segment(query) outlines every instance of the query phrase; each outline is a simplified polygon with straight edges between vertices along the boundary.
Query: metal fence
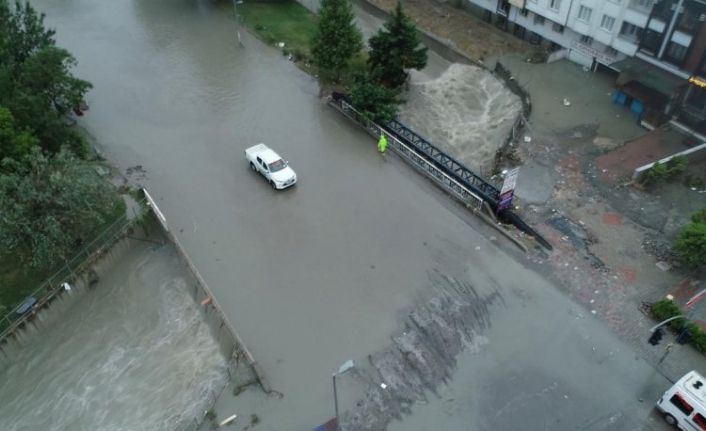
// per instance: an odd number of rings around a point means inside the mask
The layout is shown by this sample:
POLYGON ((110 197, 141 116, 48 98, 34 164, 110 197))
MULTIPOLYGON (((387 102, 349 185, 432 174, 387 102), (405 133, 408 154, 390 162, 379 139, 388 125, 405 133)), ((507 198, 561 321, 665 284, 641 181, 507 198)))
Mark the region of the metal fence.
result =
POLYGON ((73 280, 78 273, 93 261, 95 257, 108 249, 130 229, 135 223, 136 219, 129 219, 126 213, 112 224, 95 239, 69 260, 55 273, 38 286, 27 298, 32 298, 36 300, 30 308, 20 315, 18 312, 24 304, 18 305, 0 319, 0 342, 23 326, 26 321, 33 316, 56 296, 64 291, 62 285, 73 280))
POLYGON ((476 210, 480 210, 483 203, 483 199, 468 187, 439 168, 433 160, 429 160, 428 155, 421 153, 414 147, 406 144, 374 122, 371 121, 366 118, 349 104, 342 100, 335 102, 331 102, 332 105, 363 128, 371 135, 376 138, 383 134, 385 135, 390 149, 401 157, 411 165, 422 172, 435 182, 452 193, 455 197, 476 210))

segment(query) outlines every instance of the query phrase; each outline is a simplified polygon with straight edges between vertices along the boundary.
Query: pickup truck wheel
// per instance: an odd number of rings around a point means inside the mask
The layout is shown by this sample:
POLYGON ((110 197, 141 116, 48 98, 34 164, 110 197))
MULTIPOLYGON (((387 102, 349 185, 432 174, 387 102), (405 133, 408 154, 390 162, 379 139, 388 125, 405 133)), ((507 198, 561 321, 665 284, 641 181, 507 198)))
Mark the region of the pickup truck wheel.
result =
POLYGON ((665 414, 664 415, 664 419, 668 424, 672 426, 676 426, 677 424, 677 420, 671 415, 667 413, 665 414))
POLYGON ((270 182, 269 182, 272 188, 276 190, 277 189, 274 181, 270 180, 270 182))
POLYGON ((256 167, 253 162, 250 162, 250 167, 253 171, 257 171, 256 167))

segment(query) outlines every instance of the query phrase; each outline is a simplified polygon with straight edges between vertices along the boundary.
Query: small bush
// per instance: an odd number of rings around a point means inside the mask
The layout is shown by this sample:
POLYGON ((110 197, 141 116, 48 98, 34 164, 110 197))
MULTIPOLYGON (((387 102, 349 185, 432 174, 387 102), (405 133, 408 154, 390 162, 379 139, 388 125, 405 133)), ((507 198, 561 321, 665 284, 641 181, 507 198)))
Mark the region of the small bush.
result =
MULTIPOLYGON (((682 310, 673 301, 666 299, 656 302, 652 306, 652 310, 657 320, 662 321, 674 316, 683 315, 682 310)), ((706 333, 696 324, 689 321, 686 325, 691 334, 691 338, 689 342, 695 349, 703 354, 706 354, 706 333)), ((681 326, 685 323, 686 319, 675 319, 667 324, 673 329, 679 328, 681 326)))
POLYGON ((700 352, 706 354, 706 334, 699 326, 694 323, 688 323, 687 326, 691 334, 691 338, 690 343, 700 352))
POLYGON ((688 159, 684 156, 677 156, 670 159, 667 163, 670 173, 670 178, 676 177, 676 176, 680 175, 685 172, 688 166, 688 159))
MULTIPOLYGON (((682 313, 681 309, 672 301, 668 299, 665 299, 660 301, 656 302, 652 305, 652 311, 657 319, 661 321, 665 320, 678 315, 681 315, 682 313)), ((683 324, 683 319, 677 319, 669 323, 670 327, 675 328, 683 324)))
POLYGON ((655 162, 651 168, 647 172, 645 178, 645 183, 649 184, 653 184, 658 182, 670 180, 682 174, 686 169, 688 165, 688 161, 685 156, 677 156, 664 163, 655 162))
POLYGON ((674 244, 674 248, 679 254, 683 262, 688 266, 694 268, 701 268, 706 267, 706 208, 703 208, 692 215, 691 222, 683 227, 680 232, 679 237, 674 244))

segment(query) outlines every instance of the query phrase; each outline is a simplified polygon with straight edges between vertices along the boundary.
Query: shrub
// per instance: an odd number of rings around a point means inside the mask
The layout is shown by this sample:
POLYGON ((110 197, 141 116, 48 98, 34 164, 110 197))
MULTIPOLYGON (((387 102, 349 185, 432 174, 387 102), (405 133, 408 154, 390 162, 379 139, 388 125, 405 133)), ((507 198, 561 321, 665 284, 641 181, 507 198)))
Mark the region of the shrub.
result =
MULTIPOLYGON (((682 311, 672 300, 666 299, 656 302, 652 306, 652 311, 656 318, 660 321, 662 321, 678 315, 682 315, 682 311)), ((671 327, 675 328, 683 324, 682 319, 677 319, 669 323, 671 327)))
POLYGON ((646 172, 645 183, 651 184, 672 179, 680 175, 686 170, 688 163, 686 156, 675 156, 665 163, 655 162, 653 166, 646 172))
POLYGON ((679 237, 674 243, 674 247, 686 265, 693 268, 701 268, 706 266, 706 207, 692 215, 691 222, 683 227, 680 232, 679 237))
POLYGON ((687 326, 692 335, 690 342, 700 353, 706 354, 706 334, 699 326, 694 323, 688 323, 687 326))
MULTIPOLYGON (((652 306, 652 311, 658 321, 662 321, 674 316, 683 315, 682 310, 671 300, 666 299, 656 302, 652 306)), ((706 333, 696 324, 692 322, 688 322, 686 325, 691 334, 691 338, 689 342, 695 349, 703 354, 706 354, 706 333)), ((684 325, 685 319, 676 319, 668 323, 668 324, 673 330, 683 325, 684 325)))

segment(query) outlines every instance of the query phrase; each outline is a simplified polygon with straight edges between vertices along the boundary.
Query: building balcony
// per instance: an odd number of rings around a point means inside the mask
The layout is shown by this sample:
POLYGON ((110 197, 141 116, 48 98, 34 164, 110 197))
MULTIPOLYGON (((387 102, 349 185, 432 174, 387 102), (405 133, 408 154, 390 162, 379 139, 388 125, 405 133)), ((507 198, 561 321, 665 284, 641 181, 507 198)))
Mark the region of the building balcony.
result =
POLYGON ((652 0, 631 0, 628 4, 628 8, 646 14, 644 15, 649 15, 652 9, 654 1, 652 0))
POLYGON ((643 28, 647 26, 647 23, 649 18, 649 14, 644 12, 629 8, 626 8, 624 14, 624 19, 629 22, 635 25, 643 28))

